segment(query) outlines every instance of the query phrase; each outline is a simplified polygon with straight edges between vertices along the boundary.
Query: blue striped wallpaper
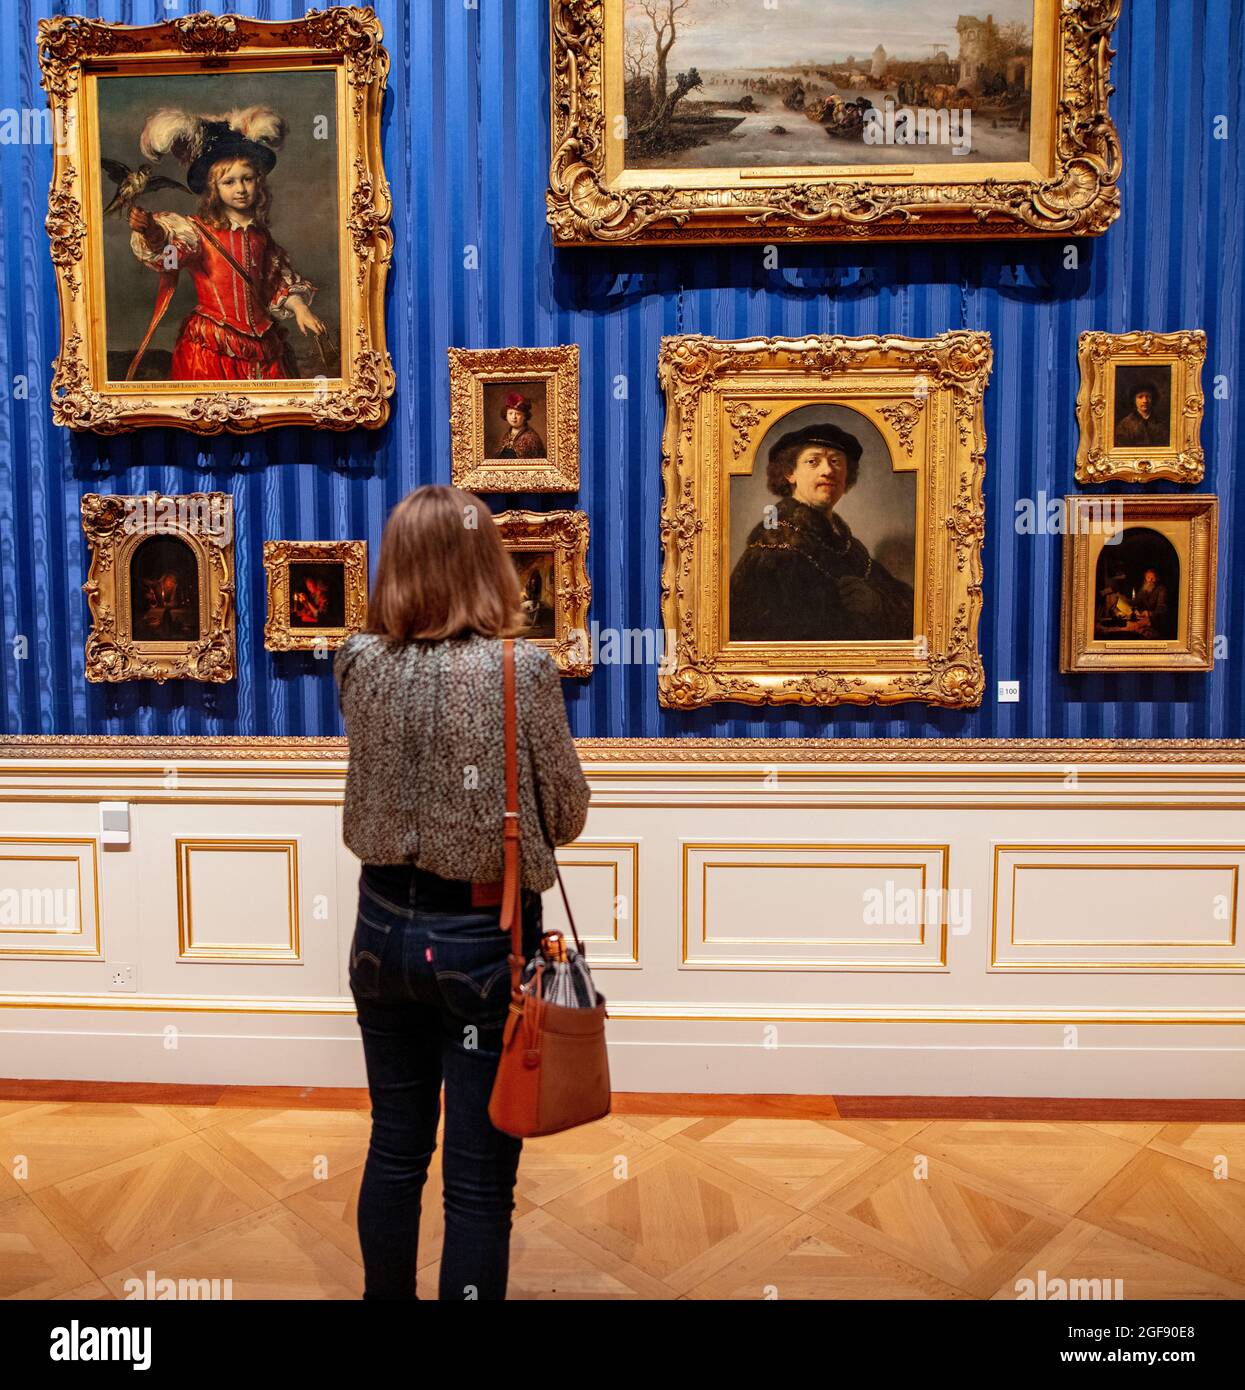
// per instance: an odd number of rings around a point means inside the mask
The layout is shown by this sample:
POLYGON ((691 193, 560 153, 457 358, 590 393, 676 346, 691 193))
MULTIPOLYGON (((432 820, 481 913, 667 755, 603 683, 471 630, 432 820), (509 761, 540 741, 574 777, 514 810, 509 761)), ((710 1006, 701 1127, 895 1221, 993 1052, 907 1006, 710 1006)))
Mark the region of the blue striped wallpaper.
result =
MULTIPOLYGON (((1245 488, 1239 459, 1245 315, 1242 311, 1245 8, 1236 0, 1127 0, 1117 39, 1114 106, 1125 152, 1122 219, 1102 238, 1079 244, 1079 269, 1064 269, 1064 245, 804 246, 781 250, 779 269, 765 270, 761 248, 644 248, 554 253, 545 221, 549 91, 546 0, 382 0, 378 7, 392 61, 383 132, 397 238, 386 319, 399 385, 385 430, 338 435, 301 429, 204 441, 168 429, 106 439, 54 429, 46 402, 51 360, 57 350, 56 294, 44 225, 51 160, 47 146, 0 145, 0 732, 293 735, 341 733, 329 662, 264 652, 263 539, 366 537, 375 552, 386 512, 412 485, 449 479, 447 347, 580 343, 583 484, 579 496, 494 497, 495 508, 581 506, 591 518, 592 615, 604 626, 659 626, 659 455, 663 408, 655 371, 660 335, 690 330, 729 337, 816 332, 932 334, 955 326, 989 330, 996 364, 986 403, 988 450, 983 642, 989 698, 978 712, 927 710, 923 706, 759 711, 724 704, 688 714, 659 709, 652 668, 609 666, 565 686, 573 731, 580 736, 757 736, 1234 737, 1245 735, 1245 693, 1237 653, 1245 650, 1245 553, 1232 539, 1245 488), (1218 631, 1228 637, 1230 657, 1211 674, 1062 677, 1058 672, 1059 539, 1014 534, 1016 499, 1074 491, 1076 340, 1082 329, 1207 330, 1206 484, 1222 499, 1218 631), (83 676, 86 552, 77 516, 83 492, 155 490, 225 489, 236 496, 239 678, 225 686, 88 685, 83 676), (995 680, 1020 679, 1020 703, 994 704, 995 680), (465 247, 478 247, 478 270, 464 270, 465 247), (1227 379, 1228 399, 1210 398, 1215 377, 1227 379), (1215 118, 1226 117, 1228 139, 1213 139, 1215 118)), ((8 0, 0 30, 0 108, 40 107, 35 22, 54 8, 34 0, 8 0)), ((110 20, 144 24, 170 16, 161 0, 70 6, 110 20)), ((237 0, 223 8, 278 20, 302 12, 286 0, 237 0)))

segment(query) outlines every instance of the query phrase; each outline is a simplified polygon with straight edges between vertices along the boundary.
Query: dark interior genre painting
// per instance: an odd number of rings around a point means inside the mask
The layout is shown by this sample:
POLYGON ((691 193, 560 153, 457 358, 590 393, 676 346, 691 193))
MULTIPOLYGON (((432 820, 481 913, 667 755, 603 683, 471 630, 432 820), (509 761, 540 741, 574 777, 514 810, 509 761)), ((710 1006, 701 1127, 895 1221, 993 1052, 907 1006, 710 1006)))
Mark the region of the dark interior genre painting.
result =
POLYGON ((555 556, 551 550, 539 551, 512 551, 511 555, 519 580, 522 610, 525 626, 519 635, 525 638, 555 638, 555 556))
POLYGON ((1125 528, 1117 542, 1103 546, 1097 562, 1094 636, 1096 640, 1127 641, 1140 639, 1171 640, 1177 637, 1181 579, 1179 554, 1170 540, 1155 529, 1134 526, 1125 528))
POLYGON ((290 624, 293 629, 342 628, 346 620, 346 578, 344 562, 311 562, 291 561, 289 568, 290 624))
POLYGON ((135 547, 130 563, 130 603, 132 636, 135 641, 195 641, 200 637, 198 572, 195 554, 187 544, 175 537, 156 535, 135 547))

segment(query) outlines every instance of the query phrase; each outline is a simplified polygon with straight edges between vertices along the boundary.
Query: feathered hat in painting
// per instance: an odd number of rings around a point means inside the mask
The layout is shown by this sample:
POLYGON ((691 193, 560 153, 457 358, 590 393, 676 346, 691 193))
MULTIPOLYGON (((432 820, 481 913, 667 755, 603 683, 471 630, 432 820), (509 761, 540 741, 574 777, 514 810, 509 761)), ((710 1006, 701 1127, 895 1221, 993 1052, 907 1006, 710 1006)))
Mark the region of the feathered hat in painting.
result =
POLYGON ((282 146, 288 130, 287 122, 271 108, 260 105, 234 109, 219 115, 194 115, 175 108, 162 108, 151 115, 144 126, 139 142, 143 155, 154 162, 169 153, 187 167, 186 183, 195 194, 202 194, 206 190, 208 173, 213 164, 222 159, 247 159, 261 173, 268 174, 276 164, 276 153, 282 146))

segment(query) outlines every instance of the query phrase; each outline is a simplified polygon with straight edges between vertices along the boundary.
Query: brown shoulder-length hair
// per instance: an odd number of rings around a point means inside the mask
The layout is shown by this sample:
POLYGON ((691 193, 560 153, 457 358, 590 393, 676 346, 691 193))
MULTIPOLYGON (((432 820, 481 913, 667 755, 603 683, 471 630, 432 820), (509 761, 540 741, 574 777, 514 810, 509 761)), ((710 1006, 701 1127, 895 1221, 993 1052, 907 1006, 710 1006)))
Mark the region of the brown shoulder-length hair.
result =
POLYGON ((487 637, 511 637, 523 628, 520 591, 516 572, 487 506, 475 494, 447 485, 425 485, 410 492, 393 508, 384 528, 375 584, 370 595, 367 631, 396 641, 457 639, 474 633, 487 637))

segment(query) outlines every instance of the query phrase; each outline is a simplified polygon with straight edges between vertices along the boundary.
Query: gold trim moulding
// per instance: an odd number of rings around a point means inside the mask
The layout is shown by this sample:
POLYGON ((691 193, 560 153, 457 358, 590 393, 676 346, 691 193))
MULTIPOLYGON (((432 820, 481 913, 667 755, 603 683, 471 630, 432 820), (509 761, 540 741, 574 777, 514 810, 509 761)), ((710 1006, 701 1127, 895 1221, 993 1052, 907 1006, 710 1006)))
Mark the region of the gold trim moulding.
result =
MULTIPOLYGON (((923 763, 1028 765, 1053 764, 1067 769, 1085 764, 1131 766, 1228 764, 1245 768, 1245 739, 1004 739, 978 738, 874 739, 794 738, 629 738, 589 737, 574 739, 581 760, 588 765, 705 764, 733 763, 738 765, 923 763)), ((134 767, 134 759, 149 758, 166 762, 178 758, 216 762, 299 763, 347 764, 348 740, 339 736, 178 736, 26 734, 0 738, 0 763, 47 759, 98 760, 104 765, 75 767, 72 772, 143 776, 166 775, 171 769, 134 767)), ((227 775, 233 770, 195 769, 196 774, 227 775)), ((289 769, 306 776, 323 774, 318 770, 289 769)), ((647 768, 637 767, 627 775, 650 775, 647 768)), ((23 769, 30 771, 61 773, 59 769, 23 769)), ((1078 777, 1095 775, 1077 770, 1078 777)))
POLYGON ((174 842, 178 920, 178 962, 293 964, 302 965, 299 911, 298 837, 282 839, 264 838, 213 839, 200 837, 177 837, 174 842), (285 857, 287 900, 287 941, 281 945, 258 943, 195 942, 192 903, 192 854, 213 851, 231 853, 283 853, 285 857))
MULTIPOLYGON (((1245 1026, 1245 1010, 1143 1010, 1112 1012, 1105 1010, 1053 1010, 1049 1013, 1019 1010, 920 1010, 868 1009, 824 1011, 817 1007, 780 1009, 746 1005, 724 1014, 722 1004, 707 1004, 698 1012, 695 1005, 621 1001, 610 1005, 610 1019, 616 1022, 791 1022, 851 1024, 962 1024, 1062 1026, 1245 1026)), ((28 995, 0 994, 0 1009, 40 1009, 304 1016, 339 1016, 351 1022, 358 1011, 349 997, 291 998, 285 1000, 172 996, 119 998, 109 995, 32 993, 28 995)))
MULTIPOLYGON (((42 847, 89 846, 94 930, 94 944, 74 948, 64 949, 0 945, 0 956, 13 959, 64 960, 99 960, 103 959, 100 886, 99 843, 93 836, 49 836, 35 833, 31 835, 0 835, 0 846, 32 845, 42 847)), ((13 935, 61 935, 85 939, 84 925, 86 920, 82 873, 82 855, 15 855, 0 854, 0 860, 51 862, 72 862, 76 864, 79 931, 63 933, 44 929, 14 928, 13 935)))

